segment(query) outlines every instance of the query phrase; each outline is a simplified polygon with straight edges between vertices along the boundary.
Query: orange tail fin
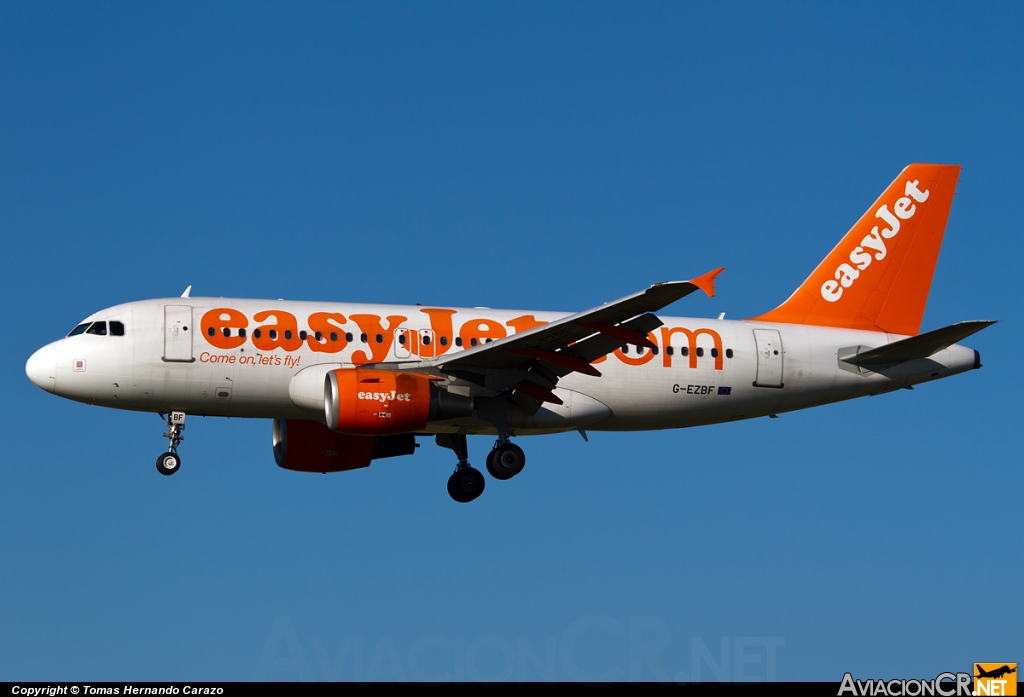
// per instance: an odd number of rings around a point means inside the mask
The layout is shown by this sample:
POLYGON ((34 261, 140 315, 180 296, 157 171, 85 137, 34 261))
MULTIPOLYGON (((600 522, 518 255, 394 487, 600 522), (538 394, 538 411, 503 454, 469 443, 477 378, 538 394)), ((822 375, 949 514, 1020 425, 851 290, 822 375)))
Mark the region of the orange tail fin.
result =
POLYGON ((875 330, 905 335, 918 334, 960 169, 953 165, 912 164, 904 170, 788 300, 774 310, 753 319, 765 321, 875 330))

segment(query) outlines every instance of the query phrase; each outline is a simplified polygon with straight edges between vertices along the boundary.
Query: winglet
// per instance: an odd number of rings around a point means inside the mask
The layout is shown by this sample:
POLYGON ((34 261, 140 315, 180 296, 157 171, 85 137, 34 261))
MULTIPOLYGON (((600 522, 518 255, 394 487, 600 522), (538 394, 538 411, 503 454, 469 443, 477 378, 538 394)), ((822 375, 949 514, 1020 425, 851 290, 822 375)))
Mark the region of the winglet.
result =
POLYGON ((181 297, 184 298, 189 298, 192 287, 192 285, 189 285, 182 294, 181 297))
POLYGON ((714 286, 714 280, 724 269, 724 267, 720 267, 689 281, 688 282, 705 292, 710 297, 714 297, 715 293, 714 286))

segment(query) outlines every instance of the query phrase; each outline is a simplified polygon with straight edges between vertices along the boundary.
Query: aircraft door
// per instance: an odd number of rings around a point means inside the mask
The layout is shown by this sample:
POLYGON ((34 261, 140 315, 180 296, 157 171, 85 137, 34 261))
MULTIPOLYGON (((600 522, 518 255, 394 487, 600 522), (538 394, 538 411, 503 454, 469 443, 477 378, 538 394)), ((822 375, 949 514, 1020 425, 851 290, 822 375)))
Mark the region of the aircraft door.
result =
POLYGON ((778 330, 768 329, 753 329, 757 352, 757 373, 753 386, 783 388, 783 348, 780 334, 778 330))
POLYGON ((434 337, 434 332, 429 329, 415 330, 404 328, 395 329, 394 353, 396 358, 405 359, 415 356, 429 358, 435 356, 434 337))
POLYGON ((164 309, 165 313, 164 330, 164 350, 163 361, 170 361, 193 362, 192 345, 193 324, 192 319, 192 307, 184 305, 167 305, 164 309))

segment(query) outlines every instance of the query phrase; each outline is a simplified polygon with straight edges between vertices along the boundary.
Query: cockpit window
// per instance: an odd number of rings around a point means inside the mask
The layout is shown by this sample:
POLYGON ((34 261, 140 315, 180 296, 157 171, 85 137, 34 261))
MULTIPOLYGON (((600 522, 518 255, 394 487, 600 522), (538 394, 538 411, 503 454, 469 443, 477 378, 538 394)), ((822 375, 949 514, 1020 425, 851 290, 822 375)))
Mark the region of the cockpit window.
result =
MULTIPOLYGON (((69 337, 83 334, 87 334, 103 336, 107 335, 107 322, 103 321, 97 322, 87 322, 77 325, 67 336, 69 337)), ((123 323, 119 321, 109 321, 109 327, 110 335, 115 336, 125 336, 125 327, 123 323)))

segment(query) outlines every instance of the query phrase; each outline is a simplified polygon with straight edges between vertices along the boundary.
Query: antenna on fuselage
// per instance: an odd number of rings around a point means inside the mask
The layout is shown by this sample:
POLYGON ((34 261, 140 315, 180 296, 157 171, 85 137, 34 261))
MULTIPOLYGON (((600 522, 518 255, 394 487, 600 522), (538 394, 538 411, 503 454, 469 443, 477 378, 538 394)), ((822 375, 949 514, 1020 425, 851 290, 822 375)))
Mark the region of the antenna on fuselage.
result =
POLYGON ((192 288, 192 285, 189 285, 184 291, 181 295, 180 297, 185 298, 189 298, 190 296, 190 292, 192 288))

